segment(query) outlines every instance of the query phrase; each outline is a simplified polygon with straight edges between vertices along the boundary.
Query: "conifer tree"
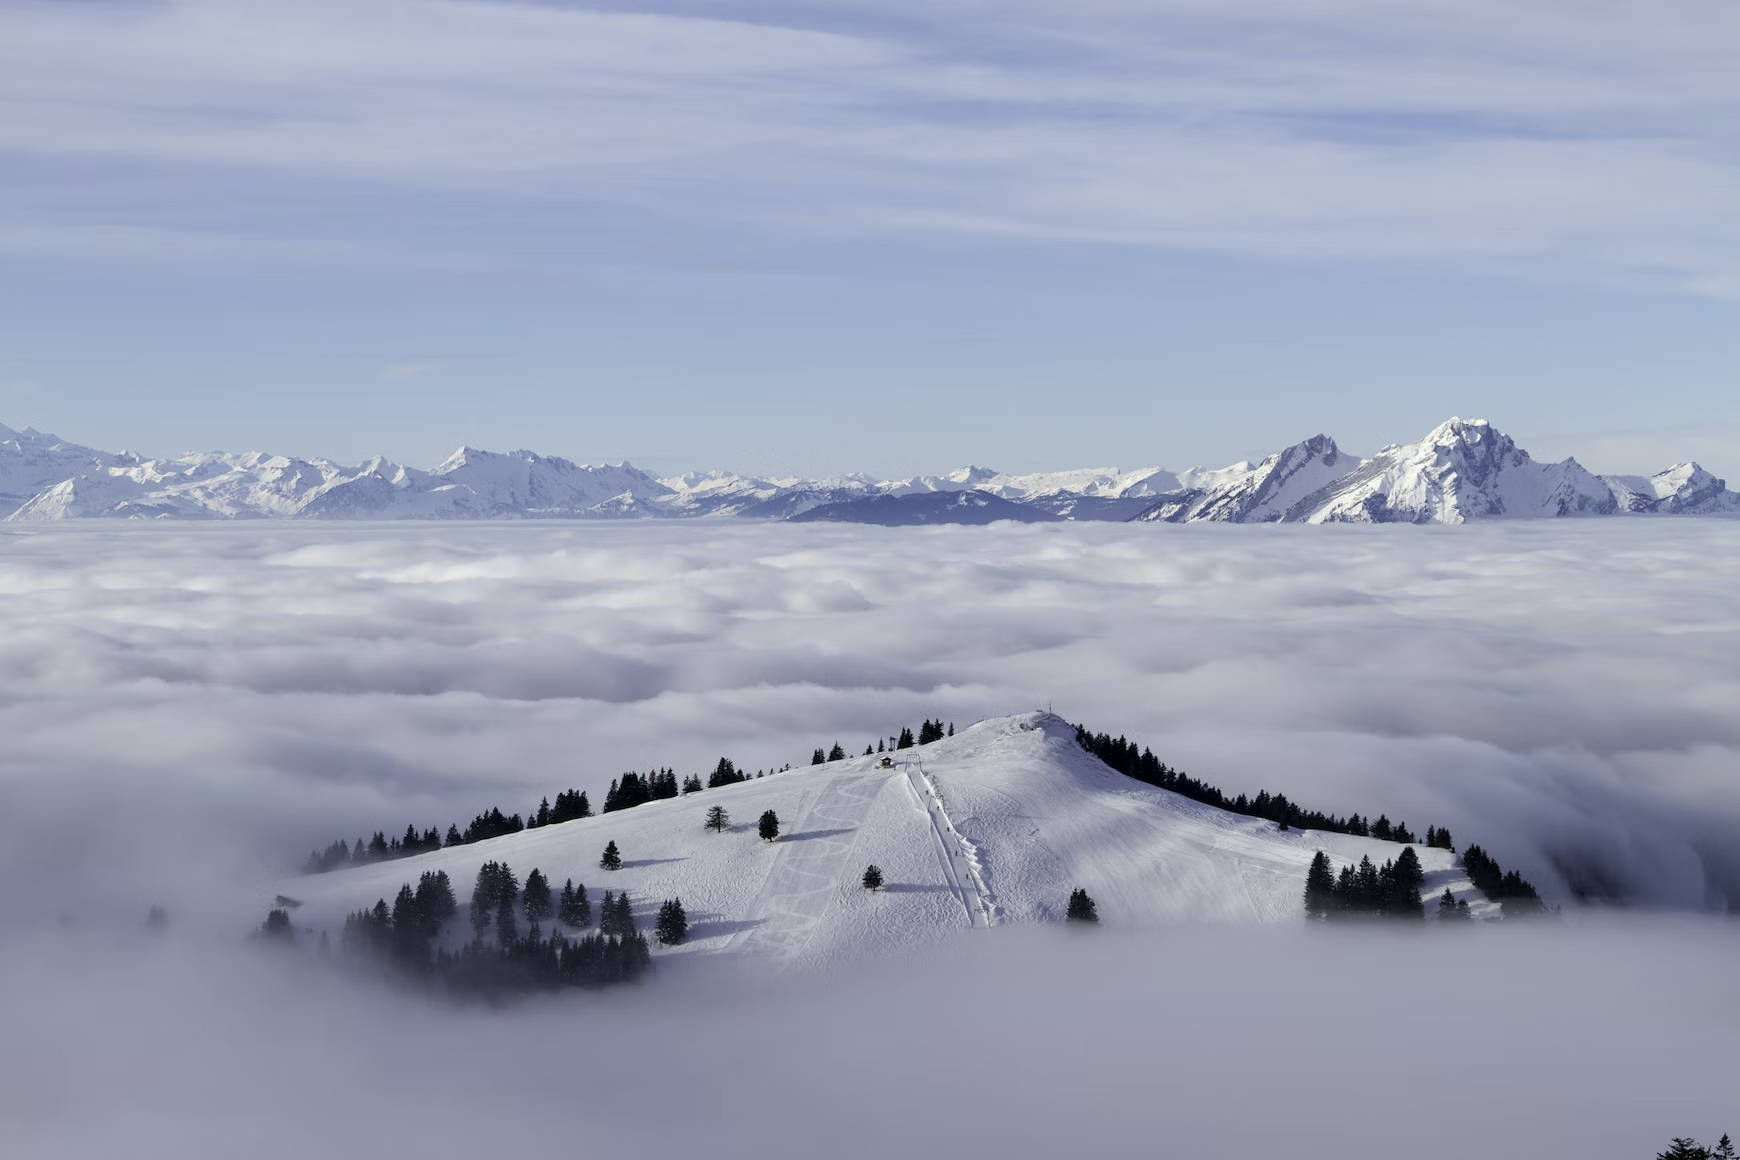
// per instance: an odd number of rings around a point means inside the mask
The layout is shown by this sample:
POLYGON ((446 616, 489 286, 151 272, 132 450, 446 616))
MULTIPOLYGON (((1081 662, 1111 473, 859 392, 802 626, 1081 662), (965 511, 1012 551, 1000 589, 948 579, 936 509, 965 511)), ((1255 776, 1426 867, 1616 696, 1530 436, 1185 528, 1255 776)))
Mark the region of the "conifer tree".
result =
POLYGON ((1656 1160, 1709 1160, 1711 1154, 1709 1149, 1698 1144, 1691 1138, 1674 1138, 1669 1149, 1657 1156, 1656 1160))
POLYGON ((616 904, 616 897, 613 891, 606 890, 601 901, 600 908, 599 935, 606 937, 618 936, 621 932, 618 926, 618 914, 616 904))
POLYGON ((1304 894, 1304 904, 1307 917, 1316 920, 1326 920, 1335 902, 1335 879, 1329 860, 1323 851, 1319 850, 1315 854, 1308 871, 1304 894))
POLYGON ((294 934, 288 911, 280 907, 270 910, 259 931, 260 937, 266 940, 287 943, 294 942, 294 934))
POLYGON ((876 752, 881 753, 885 752, 883 741, 879 738, 876 745, 876 752))
POLYGON ((872 756, 873 751, 871 746, 867 745, 865 752, 863 756, 872 756))
POLYGON ((1728 1134, 1724 1133, 1717 1145, 1709 1152, 1713 1160, 1735 1160, 1740 1157, 1728 1134))
POLYGON ((552 913, 551 889, 545 876, 535 868, 528 876, 523 889, 523 903, 525 915, 529 921, 540 922, 549 918, 552 913))
POLYGON ((760 838, 764 841, 771 842, 777 839, 780 831, 779 820, 774 810, 768 809, 759 817, 758 830, 760 838))
POLYGON ((836 741, 829 752, 828 757, 829 762, 842 760, 847 756, 840 743, 836 741))
POLYGON ((862 885, 868 890, 875 891, 880 890, 883 884, 883 874, 880 868, 874 864, 869 864, 862 876, 862 885))
POLYGON ((558 916, 561 922, 573 928, 582 929, 590 925, 591 919, 591 907, 584 884, 576 886, 570 878, 563 888, 558 916))
POLYGON ((456 912, 456 900, 448 876, 444 870, 422 872, 415 895, 418 912, 426 938, 431 938, 440 932, 441 928, 456 912))
POLYGON ((518 934, 513 895, 503 894, 499 900, 495 916, 496 937, 499 946, 506 948, 517 940, 518 934))
POLYGON ((625 938, 633 937, 637 932, 636 922, 633 914, 632 905, 626 891, 622 891, 617 897, 615 904, 616 915, 615 926, 619 936, 625 938))
POLYGON ((1405 847, 1395 861, 1386 911, 1391 917, 1406 918, 1423 917, 1423 907, 1419 890, 1424 877, 1423 868, 1412 845, 1405 847))
POLYGON ((474 932, 479 935, 489 926, 496 904, 496 864, 493 860, 484 863, 479 869, 469 904, 469 916, 474 932))
POLYGON ((825 763, 826 759, 823 748, 818 747, 813 751, 812 758, 812 765, 820 765, 825 763))
POLYGON ((904 749, 913 747, 915 743, 914 736, 909 728, 903 727, 900 733, 895 747, 898 749, 904 749))
POLYGON ((1094 924, 1099 922, 1096 905, 1084 888, 1075 888, 1069 898, 1066 914, 1067 921, 1094 924))
POLYGON ((948 726, 947 736, 952 738, 955 734, 955 727, 951 721, 948 726))
POLYGON ((729 824, 729 815, 723 806, 716 805, 708 808, 703 827, 716 833, 725 831, 729 824))
POLYGON ((686 915, 679 898, 665 900, 661 905, 654 933, 662 945, 674 945, 685 941, 688 929, 686 915))
POLYGON ((622 868, 622 858, 614 840, 609 840, 600 861, 600 868, 611 872, 622 868))

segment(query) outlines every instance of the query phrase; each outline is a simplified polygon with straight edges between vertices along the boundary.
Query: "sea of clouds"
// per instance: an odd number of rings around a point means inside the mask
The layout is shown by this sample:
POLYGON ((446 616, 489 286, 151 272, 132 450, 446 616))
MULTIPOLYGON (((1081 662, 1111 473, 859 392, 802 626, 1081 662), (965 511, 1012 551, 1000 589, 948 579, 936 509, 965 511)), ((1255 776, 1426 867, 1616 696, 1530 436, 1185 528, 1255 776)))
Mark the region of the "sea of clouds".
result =
POLYGON ((1673 1134, 1715 1135, 1740 1015, 1730 986, 1740 830, 1740 521, 1613 520, 1433 528, 1006 526, 914 530, 769 524, 81 525, 0 532, 0 1038, 0 1137, 38 1155, 266 1155, 393 1140, 394 1115, 419 1116, 427 1155, 463 1154, 487 1141, 553 1148, 588 1140, 656 1155, 687 1153, 720 1124, 724 1154, 886 1156, 890 1149, 1043 1155, 1084 1139, 1100 1154, 1460 1155, 1577 1140, 1561 1154, 1641 1156, 1673 1134), (281 872, 333 837, 461 822, 493 804, 522 812, 571 785, 594 796, 625 768, 703 772, 722 754, 751 769, 803 763, 818 744, 857 748, 931 715, 957 723, 1049 704, 1069 719, 1142 740, 1166 761, 1233 792, 1268 787, 1315 807, 1444 825, 1522 871, 1575 914, 1543 934, 1482 929, 1466 940, 1306 939, 1306 932, 1112 932, 1092 946, 1011 931, 930 962, 770 995, 753 981, 664 978, 628 997, 588 996, 505 1011, 453 1010, 260 961, 238 944, 281 872), (148 943, 137 928, 149 904, 170 908, 171 936, 148 943), (1609 903, 1696 914, 1620 918, 1609 903))

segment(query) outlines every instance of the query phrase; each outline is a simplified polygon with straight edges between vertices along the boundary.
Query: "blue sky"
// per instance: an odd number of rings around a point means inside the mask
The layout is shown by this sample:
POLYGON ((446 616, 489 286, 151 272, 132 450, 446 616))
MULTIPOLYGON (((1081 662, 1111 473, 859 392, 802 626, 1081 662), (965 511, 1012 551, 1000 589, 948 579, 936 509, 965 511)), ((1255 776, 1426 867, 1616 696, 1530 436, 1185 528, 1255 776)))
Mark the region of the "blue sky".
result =
POLYGON ((1013 471, 1065 466, 1224 463, 1325 431, 1356 453, 1418 436, 1450 414, 1487 416, 1541 454, 1574 454, 1599 470, 1653 470, 1685 456, 1740 477, 1740 69, 1740 10, 1721 0, 1674 4, 1412 0, 1051 0, 590 5, 390 0, 41 4, 0 5, 0 421, 154 454, 199 447, 435 462, 460 442, 670 468, 913 473, 972 461, 1013 471))

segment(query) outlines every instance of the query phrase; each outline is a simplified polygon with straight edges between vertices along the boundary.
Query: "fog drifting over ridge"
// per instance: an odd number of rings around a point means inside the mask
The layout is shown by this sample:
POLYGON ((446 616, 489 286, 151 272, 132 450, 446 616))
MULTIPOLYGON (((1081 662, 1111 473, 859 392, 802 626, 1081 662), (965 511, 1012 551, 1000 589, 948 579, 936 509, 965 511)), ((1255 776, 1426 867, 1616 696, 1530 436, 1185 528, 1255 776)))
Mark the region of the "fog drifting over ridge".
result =
POLYGON ((1447 825, 1565 899, 1561 864, 1642 904, 1721 908, 1737 875, 1718 856, 1740 826, 1734 596, 1740 522, 1714 519, 1415 528, 1065 525, 890 529, 777 524, 75 525, 0 534, 0 1043, 0 1153, 34 1157, 286 1157, 407 1147, 440 1158, 498 1150, 658 1156, 997 1155, 1394 1157, 1553 1154, 1643 1160, 1676 1135, 1730 1132, 1736 926, 1727 918, 1569 912, 1562 922, 1411 930, 1210 928, 976 931, 919 958, 869 961, 825 978, 767 977, 755 961, 664 959, 643 987, 456 1007, 242 943, 285 867, 331 837, 525 807, 571 784, 597 793, 622 768, 702 770, 724 752, 752 769, 801 760, 818 743, 854 746, 930 715, 964 723, 1049 702, 1068 717, 1148 741, 1164 759, 1230 790, 1280 789, 1310 805, 1447 825), (167 936, 141 929, 146 904, 170 906, 167 936))
POLYGON ((0 728, 10 740, 0 785, 7 871, 83 842, 92 856, 66 859, 59 879, 6 904, 41 916, 88 905, 88 875, 131 870, 101 895, 120 911, 220 870, 249 907, 254 884, 335 836, 461 821, 492 804, 519 811, 570 785, 599 793, 619 771, 667 764, 690 773, 727 754, 751 770, 804 760, 816 744, 857 746, 932 714, 960 723, 1050 703, 1067 718, 1148 742, 1162 759, 1230 791, 1280 790, 1309 806, 1443 825, 1525 871, 1553 899, 1576 891, 1643 904, 1723 909, 1740 896, 1740 866, 1726 850, 1740 827, 1740 658, 1731 578, 1740 562, 1740 522, 1712 520, 1443 528, 999 527, 908 530, 741 525, 60 527, 3 537, 0 728))

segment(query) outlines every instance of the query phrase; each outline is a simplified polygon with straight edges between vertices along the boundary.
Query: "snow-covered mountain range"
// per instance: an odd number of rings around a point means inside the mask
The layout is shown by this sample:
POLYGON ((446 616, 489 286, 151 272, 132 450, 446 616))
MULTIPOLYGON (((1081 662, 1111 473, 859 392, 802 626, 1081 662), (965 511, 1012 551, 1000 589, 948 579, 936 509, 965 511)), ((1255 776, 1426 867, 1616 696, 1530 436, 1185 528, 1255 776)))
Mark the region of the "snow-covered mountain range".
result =
MULTIPOLYGON (((749 956, 820 969, 876 952, 937 942, 977 927, 1061 921, 1070 890, 1087 888, 1105 921, 1118 926, 1148 926, 1181 921, 1282 924, 1304 922, 1300 895, 1314 851, 1324 850, 1336 865, 1393 859, 1402 848, 1393 842, 1311 830, 1281 829, 1273 822, 1232 813, 1124 777, 1078 746, 1073 727, 1047 712, 986 720, 946 739, 888 755, 850 758, 402 859, 283 881, 280 890, 299 904, 293 920, 305 933, 337 935, 346 915, 393 895, 425 871, 444 870, 458 889, 467 890, 485 861, 502 860, 522 877, 536 867, 550 880, 627 892, 645 930, 661 899, 682 898, 691 924, 688 942, 660 954, 749 956), (783 837, 772 845, 758 840, 755 821, 765 809, 776 811, 783 837), (702 820, 714 804, 728 810, 729 831, 709 833, 702 820), (607 842, 618 845, 624 868, 601 872, 599 858, 607 842), (874 894, 860 884, 866 864, 880 866, 886 885, 874 894)), ((1500 908, 1480 895, 1451 851, 1418 845, 1427 910, 1446 887, 1479 917, 1497 916, 1500 908)), ((442 937, 456 946, 471 934, 460 919, 442 937)))
POLYGON ((463 447, 437 467, 426 471, 375 458, 355 466, 263 454, 189 453, 163 460, 88 448, 36 431, 0 427, 0 512, 11 521, 81 518, 586 519, 732 517, 887 524, 986 523, 1001 519, 1196 522, 1370 522, 1457 523, 1472 519, 1645 514, 1703 515, 1740 512, 1740 496, 1695 463, 1678 464, 1653 476, 1595 476, 1572 459, 1540 464, 1484 420, 1451 419, 1415 443, 1388 446, 1367 460, 1341 451, 1327 435, 1318 435, 1259 461, 1215 469, 1084 469, 1012 476, 972 465, 942 476, 880 481, 859 473, 823 479, 747 476, 717 470, 660 479, 629 464, 584 465, 523 450, 503 454, 463 447))

